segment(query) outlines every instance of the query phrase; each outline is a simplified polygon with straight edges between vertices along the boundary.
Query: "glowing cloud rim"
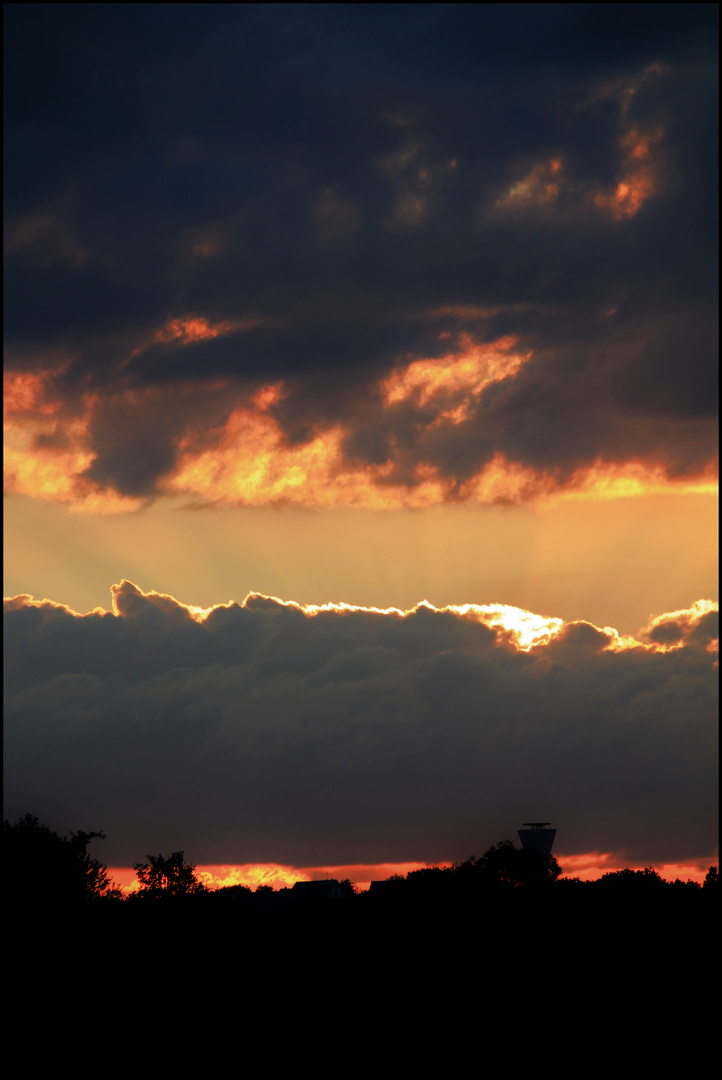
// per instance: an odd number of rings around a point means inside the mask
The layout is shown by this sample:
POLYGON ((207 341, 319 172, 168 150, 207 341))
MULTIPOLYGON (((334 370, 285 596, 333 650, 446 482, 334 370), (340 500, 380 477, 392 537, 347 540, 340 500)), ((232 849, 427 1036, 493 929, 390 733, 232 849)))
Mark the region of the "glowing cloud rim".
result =
MULTIPOLYGON (((706 615, 720 609, 717 602, 706 599, 695 600, 688 608, 652 616, 636 635, 622 635, 612 626, 599 627, 584 620, 573 620, 566 622, 562 618, 546 616, 507 604, 481 604, 447 605, 439 609, 424 599, 409 609, 368 607, 338 602, 328 602, 320 604, 302 604, 251 591, 239 606, 245 609, 260 602, 296 611, 308 619, 326 613, 334 613, 339 615, 360 613, 404 620, 424 610, 432 614, 449 615, 479 623, 498 634, 518 651, 528 652, 548 644, 570 627, 586 626, 608 639, 601 651, 618 652, 635 649, 658 653, 674 651, 685 646, 687 636, 706 615), (676 640, 656 641, 653 636, 655 631, 666 625, 680 628, 676 640)), ((235 601, 203 607, 183 603, 171 595, 151 590, 145 592, 126 578, 111 587, 112 611, 97 607, 84 614, 126 616, 124 600, 128 596, 137 596, 163 609, 181 613, 194 622, 202 624, 216 611, 235 607, 235 601)), ((78 619, 85 616, 66 605, 46 598, 37 600, 28 593, 4 598, 4 610, 29 607, 58 609, 78 619)), ((719 649, 716 638, 707 651, 719 649)))

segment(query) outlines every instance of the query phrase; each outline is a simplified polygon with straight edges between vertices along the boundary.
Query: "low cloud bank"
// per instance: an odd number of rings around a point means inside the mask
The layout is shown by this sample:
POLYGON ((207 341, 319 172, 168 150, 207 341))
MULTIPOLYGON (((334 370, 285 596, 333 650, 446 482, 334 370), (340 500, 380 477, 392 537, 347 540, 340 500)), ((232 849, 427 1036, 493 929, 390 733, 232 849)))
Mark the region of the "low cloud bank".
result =
POLYGON ((29 809, 58 828, 103 828, 103 860, 126 866, 151 851, 185 849, 192 861, 208 864, 275 863, 298 866, 445 860, 479 852, 526 820, 542 817, 558 826, 566 851, 604 850, 631 864, 683 862, 705 857, 716 848, 717 610, 709 601, 657 617, 633 640, 583 622, 567 624, 496 605, 438 610, 425 603, 407 613, 336 606, 307 608, 258 595, 205 611, 124 582, 113 588, 113 611, 79 615, 62 605, 21 595, 5 602, 6 682, 5 815, 13 818, 29 809))

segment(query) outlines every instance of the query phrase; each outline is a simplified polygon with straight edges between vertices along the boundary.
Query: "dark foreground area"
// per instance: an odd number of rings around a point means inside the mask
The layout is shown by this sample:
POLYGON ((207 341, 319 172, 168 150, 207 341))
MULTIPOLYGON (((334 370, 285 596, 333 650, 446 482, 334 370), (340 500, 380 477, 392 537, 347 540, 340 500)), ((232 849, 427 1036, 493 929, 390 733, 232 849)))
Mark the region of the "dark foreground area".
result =
POLYGON ((384 1031, 393 1044, 430 1039, 438 1054, 440 1042, 501 1038, 517 1063, 539 1041, 547 1054, 569 1053, 568 1039, 587 1041, 586 1054, 603 1038, 653 1040, 653 1057, 664 1046, 682 1055, 693 1034, 713 1031, 716 995, 712 983, 718 949, 718 905, 711 889, 661 886, 653 894, 613 892, 560 882, 541 893, 514 887, 486 897, 418 897, 413 903, 402 894, 381 900, 366 893, 352 900, 320 901, 281 909, 218 893, 154 901, 101 900, 81 906, 26 909, 11 920, 11 937, 19 948, 5 972, 14 994, 9 1017, 26 1024, 28 1002, 40 1019, 48 1015, 68 1033, 79 1023, 113 1043, 113 1032, 136 1032, 133 1042, 159 1030, 167 1037, 257 1037, 290 1051, 288 1038, 313 1055, 317 1039, 330 1040, 339 1055, 359 1040, 374 1047, 384 1031))
POLYGON ((138 1062, 206 1071, 218 1048, 274 1073, 305 1059, 383 1066, 387 1071, 422 1067, 436 1076, 491 1047, 496 1067, 514 1075, 550 1058, 562 1075, 578 1075, 574 1063, 593 1060, 612 1069, 623 1059, 624 1074, 668 1065, 681 1070, 698 1040, 709 1040, 716 1026, 716 959, 718 955, 718 905, 711 889, 663 886, 650 895, 614 892, 559 882, 539 893, 516 886, 485 897, 374 898, 369 893, 350 899, 281 907, 215 894, 133 902, 113 899, 16 911, 9 919, 10 958, 4 973, 10 992, 6 1030, 26 1047, 46 1046, 53 1063, 78 1060, 138 1062))
MULTIPOLYGON (((718 942, 718 876, 712 868, 704 885, 664 882, 652 869, 611 873, 592 883, 560 878, 556 860, 502 842, 477 859, 448 868, 431 868, 373 884, 368 893, 357 893, 351 882, 304 882, 286 890, 234 888, 205 891, 180 851, 137 866, 141 892, 126 900, 114 891, 103 866, 88 856, 88 832, 61 839, 30 817, 5 829, 7 985, 11 988, 10 1028, 37 1033, 50 1025, 63 1045, 91 1028, 108 1046, 158 1030, 174 1040, 205 1033, 286 1040, 292 1028, 308 1054, 317 1050, 319 1038, 374 1040, 384 1031, 397 1042, 412 1028, 416 1039, 480 1039, 487 1027, 527 1026, 527 1039, 587 1039, 591 1048, 611 1024, 616 1038, 653 1030, 674 1042, 711 1026, 714 996, 711 986, 718 942)), ((517 1054, 514 1035, 507 1052, 517 1054)))
POLYGON ((281 984, 297 993, 326 977, 352 995, 360 978, 414 992, 426 984, 429 993, 447 993, 472 978, 509 989, 520 979, 545 994, 562 973, 576 985, 601 986, 610 978, 616 994, 634 993, 669 994, 673 986, 707 984, 717 942, 718 887, 666 883, 629 872, 630 878, 586 883, 562 880, 542 887, 507 886, 458 889, 442 881, 389 883, 391 887, 339 899, 301 898, 234 888, 192 895, 120 900, 112 897, 73 903, 28 903, 8 909, 13 938, 21 944, 20 974, 32 982, 39 971, 66 988, 69 971, 103 971, 107 981, 133 984, 136 995, 161 983, 164 994, 193 994, 231 973, 245 985, 281 984))

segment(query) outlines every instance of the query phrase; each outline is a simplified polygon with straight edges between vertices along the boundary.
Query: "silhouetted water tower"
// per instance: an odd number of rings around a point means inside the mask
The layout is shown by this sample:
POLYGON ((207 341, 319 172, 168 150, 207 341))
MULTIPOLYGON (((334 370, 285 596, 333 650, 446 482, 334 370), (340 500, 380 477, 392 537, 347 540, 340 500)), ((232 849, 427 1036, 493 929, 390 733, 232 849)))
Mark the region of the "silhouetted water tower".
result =
POLYGON ((547 857, 551 855, 552 848, 557 829, 549 828, 550 822, 532 822, 524 823, 524 827, 517 832, 523 848, 536 849, 547 857))

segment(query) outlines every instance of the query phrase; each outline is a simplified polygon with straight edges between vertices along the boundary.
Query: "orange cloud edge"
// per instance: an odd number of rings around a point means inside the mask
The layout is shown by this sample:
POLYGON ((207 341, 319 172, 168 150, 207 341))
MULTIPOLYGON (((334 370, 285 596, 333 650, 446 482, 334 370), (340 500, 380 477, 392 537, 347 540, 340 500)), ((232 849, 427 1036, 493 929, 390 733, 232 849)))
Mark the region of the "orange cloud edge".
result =
MULTIPOLYGON (((634 460, 611 462, 599 459, 564 477, 510 460, 498 452, 477 474, 461 482, 423 459, 423 446, 417 462, 406 469, 393 448, 385 464, 359 464, 347 459, 344 445, 349 432, 340 422, 318 428, 303 445, 289 446, 272 408, 287 395, 283 382, 244 388, 219 380, 208 385, 177 386, 174 392, 183 401, 194 395, 229 396, 235 403, 223 426, 201 435, 190 427, 178 440, 174 468, 159 481, 152 498, 188 499, 194 505, 263 507, 288 504, 312 508, 348 506, 370 509, 424 508, 450 501, 514 504, 524 502, 548 507, 567 499, 603 500, 661 494, 717 494, 718 482, 715 463, 710 463, 696 475, 678 479, 669 476, 663 464, 634 460), (393 472, 400 464, 406 480, 397 482, 393 472)), ((152 496, 130 497, 90 479, 88 472, 96 457, 90 441, 93 415, 105 402, 98 393, 86 394, 72 416, 66 415, 64 403, 54 397, 53 382, 58 370, 6 374, 4 382, 4 492, 67 504, 72 511, 110 514, 137 511, 150 502, 152 496)), ((407 359, 378 384, 376 408, 392 420, 411 407, 432 443, 440 427, 449 430, 472 421, 480 398, 491 384, 513 379, 533 354, 519 352, 511 335, 490 343, 478 343, 461 331, 447 355, 431 359, 407 359)), ((153 340, 177 340, 180 344, 239 330, 241 323, 225 323, 212 327, 200 318, 173 321, 154 332, 153 340)), ((167 407, 165 392, 157 388, 127 389, 121 393, 124 406, 150 413, 167 407)))

